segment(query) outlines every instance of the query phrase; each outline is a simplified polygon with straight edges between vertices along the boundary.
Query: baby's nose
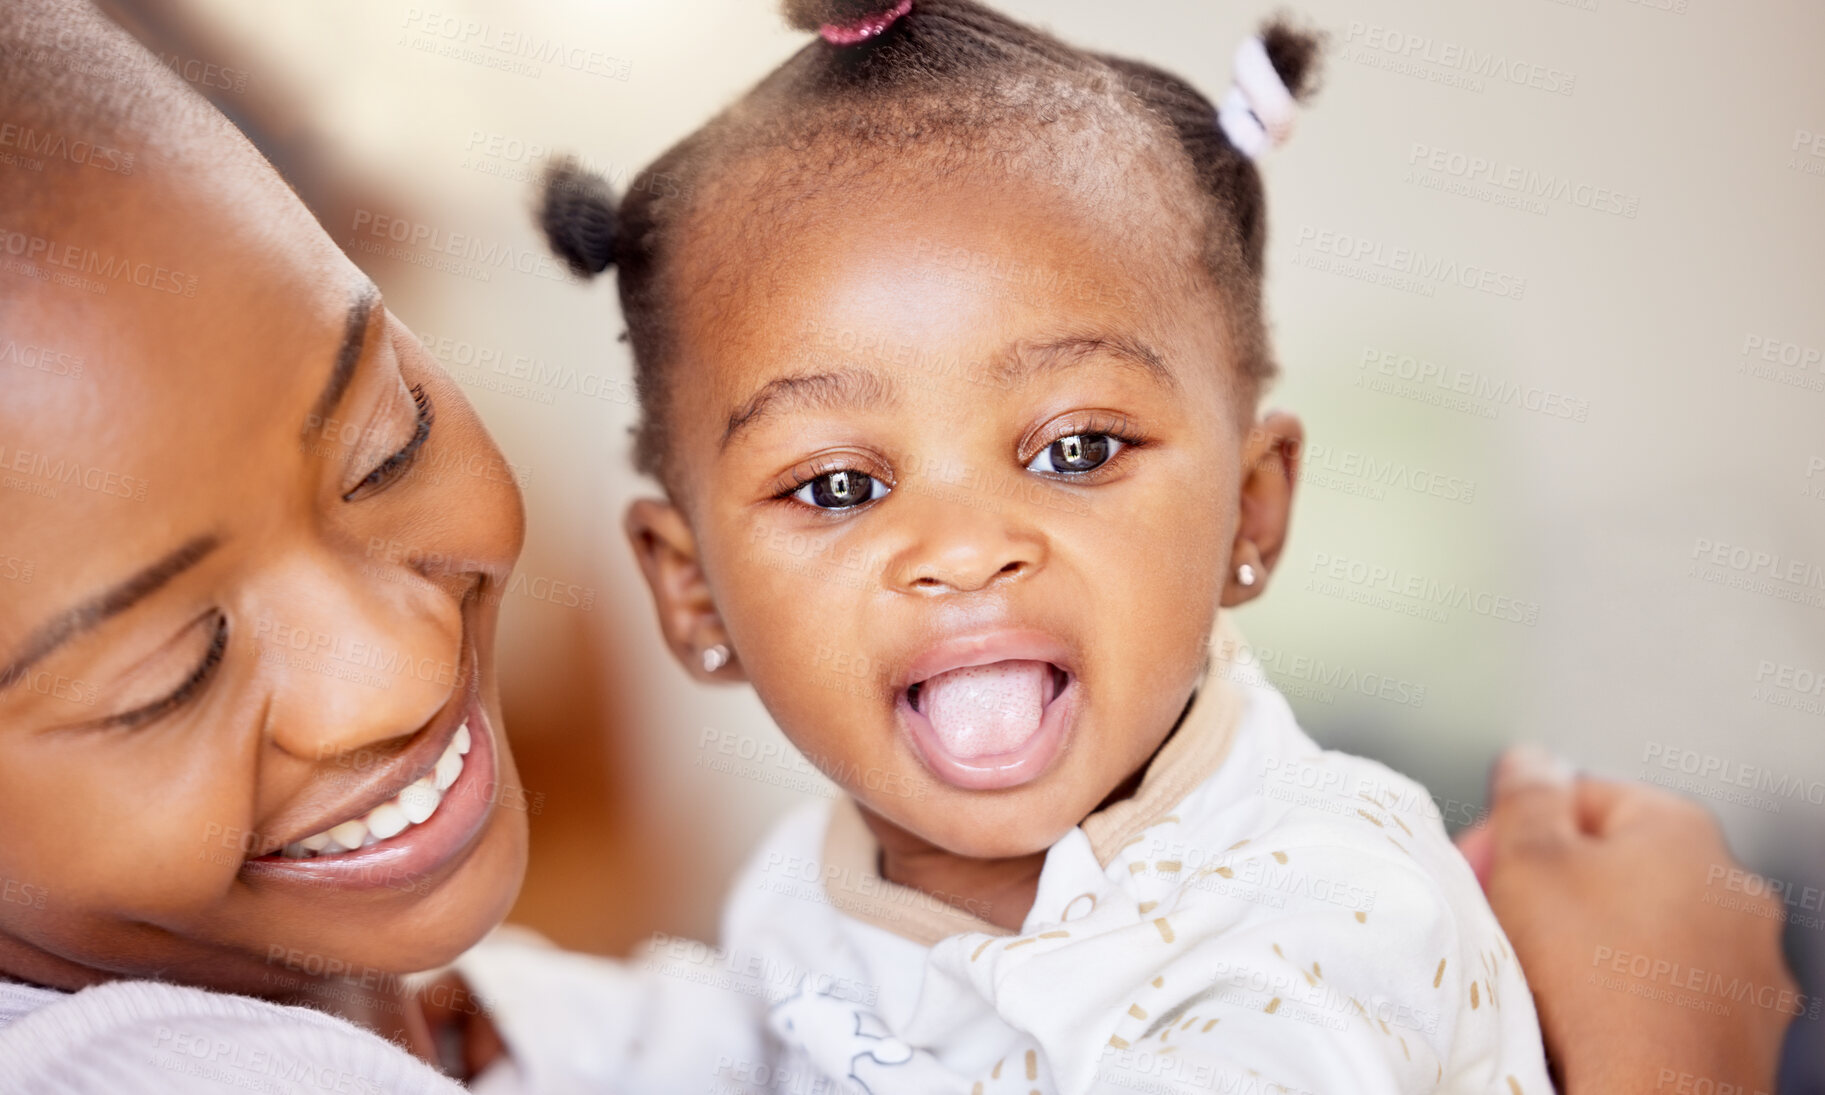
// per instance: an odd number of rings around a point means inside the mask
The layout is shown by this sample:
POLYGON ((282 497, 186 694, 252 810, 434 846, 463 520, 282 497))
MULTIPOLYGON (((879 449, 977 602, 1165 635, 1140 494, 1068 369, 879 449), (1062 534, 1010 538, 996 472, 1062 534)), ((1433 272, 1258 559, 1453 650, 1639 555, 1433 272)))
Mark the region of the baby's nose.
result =
POLYGON ((896 550, 891 552, 887 578, 892 587, 911 593, 930 595, 973 592, 1029 578, 1043 566, 1047 550, 1042 534, 1013 509, 955 504, 942 499, 906 497, 891 535, 900 541, 896 550))

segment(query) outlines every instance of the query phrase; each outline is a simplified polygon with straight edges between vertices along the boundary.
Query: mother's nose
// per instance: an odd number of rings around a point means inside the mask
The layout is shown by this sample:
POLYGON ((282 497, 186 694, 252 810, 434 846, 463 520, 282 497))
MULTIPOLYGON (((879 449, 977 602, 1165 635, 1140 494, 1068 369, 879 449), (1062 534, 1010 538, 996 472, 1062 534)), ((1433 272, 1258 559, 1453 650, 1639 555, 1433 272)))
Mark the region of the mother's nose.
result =
POLYGON ((460 601, 437 584, 402 569, 377 568, 334 555, 308 554, 268 570, 253 628, 260 671, 271 699, 265 727, 269 740, 286 754, 313 761, 413 735, 468 686, 473 660, 460 601))

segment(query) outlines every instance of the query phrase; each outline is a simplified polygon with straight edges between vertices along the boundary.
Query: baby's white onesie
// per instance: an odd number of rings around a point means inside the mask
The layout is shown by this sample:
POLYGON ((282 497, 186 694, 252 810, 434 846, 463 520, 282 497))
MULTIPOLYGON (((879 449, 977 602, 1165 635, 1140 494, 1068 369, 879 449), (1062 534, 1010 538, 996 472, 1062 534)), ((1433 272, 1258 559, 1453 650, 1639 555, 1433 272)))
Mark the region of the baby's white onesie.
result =
POLYGON ((726 905, 720 968, 751 977, 755 1012, 771 1033, 761 1050, 705 1056, 709 1091, 1043 1093, 1125 1092, 1316 1093, 1468 1092, 1537 1095, 1551 1092, 1535 1010, 1524 976, 1469 867, 1448 840, 1435 805, 1422 786, 1373 761, 1319 748, 1298 726, 1282 695, 1220 655, 1236 647, 1227 626, 1213 633, 1211 663, 1182 722, 1150 766, 1136 795, 1089 817, 1048 851, 1032 909, 1014 934, 951 904, 879 878, 875 843, 851 800, 812 803, 789 814, 751 858, 726 905))

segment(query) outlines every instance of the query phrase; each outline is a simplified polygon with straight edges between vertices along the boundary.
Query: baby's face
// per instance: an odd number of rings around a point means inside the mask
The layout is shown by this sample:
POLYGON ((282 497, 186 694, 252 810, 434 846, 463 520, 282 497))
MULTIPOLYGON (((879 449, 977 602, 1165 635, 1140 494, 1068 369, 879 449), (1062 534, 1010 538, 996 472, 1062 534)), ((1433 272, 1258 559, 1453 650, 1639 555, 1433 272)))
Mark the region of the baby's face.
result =
POLYGON ((1197 678, 1226 581, 1243 514, 1252 407, 1233 371, 1219 307, 1170 240, 1148 236, 1059 189, 1001 178, 947 192, 823 199, 754 254, 725 250, 721 257, 752 275, 712 282, 683 308, 672 449, 683 520, 635 509, 629 523, 680 651, 725 640, 766 706, 795 745, 874 814, 950 852, 979 858, 1026 854, 1051 845, 1149 759, 1171 729, 1197 678))

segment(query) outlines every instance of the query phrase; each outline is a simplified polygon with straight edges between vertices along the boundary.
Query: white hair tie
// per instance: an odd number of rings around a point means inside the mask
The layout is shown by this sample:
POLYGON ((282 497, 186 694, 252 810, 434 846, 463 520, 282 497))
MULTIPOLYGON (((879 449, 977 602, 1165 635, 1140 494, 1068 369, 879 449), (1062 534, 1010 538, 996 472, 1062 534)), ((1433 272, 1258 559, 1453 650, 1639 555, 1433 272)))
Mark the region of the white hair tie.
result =
POLYGON ((1221 102, 1218 122, 1231 143, 1252 160, 1265 152, 1284 143, 1290 135, 1298 112, 1296 101, 1275 69, 1259 36, 1252 36, 1240 43, 1235 56, 1234 84, 1221 102))

